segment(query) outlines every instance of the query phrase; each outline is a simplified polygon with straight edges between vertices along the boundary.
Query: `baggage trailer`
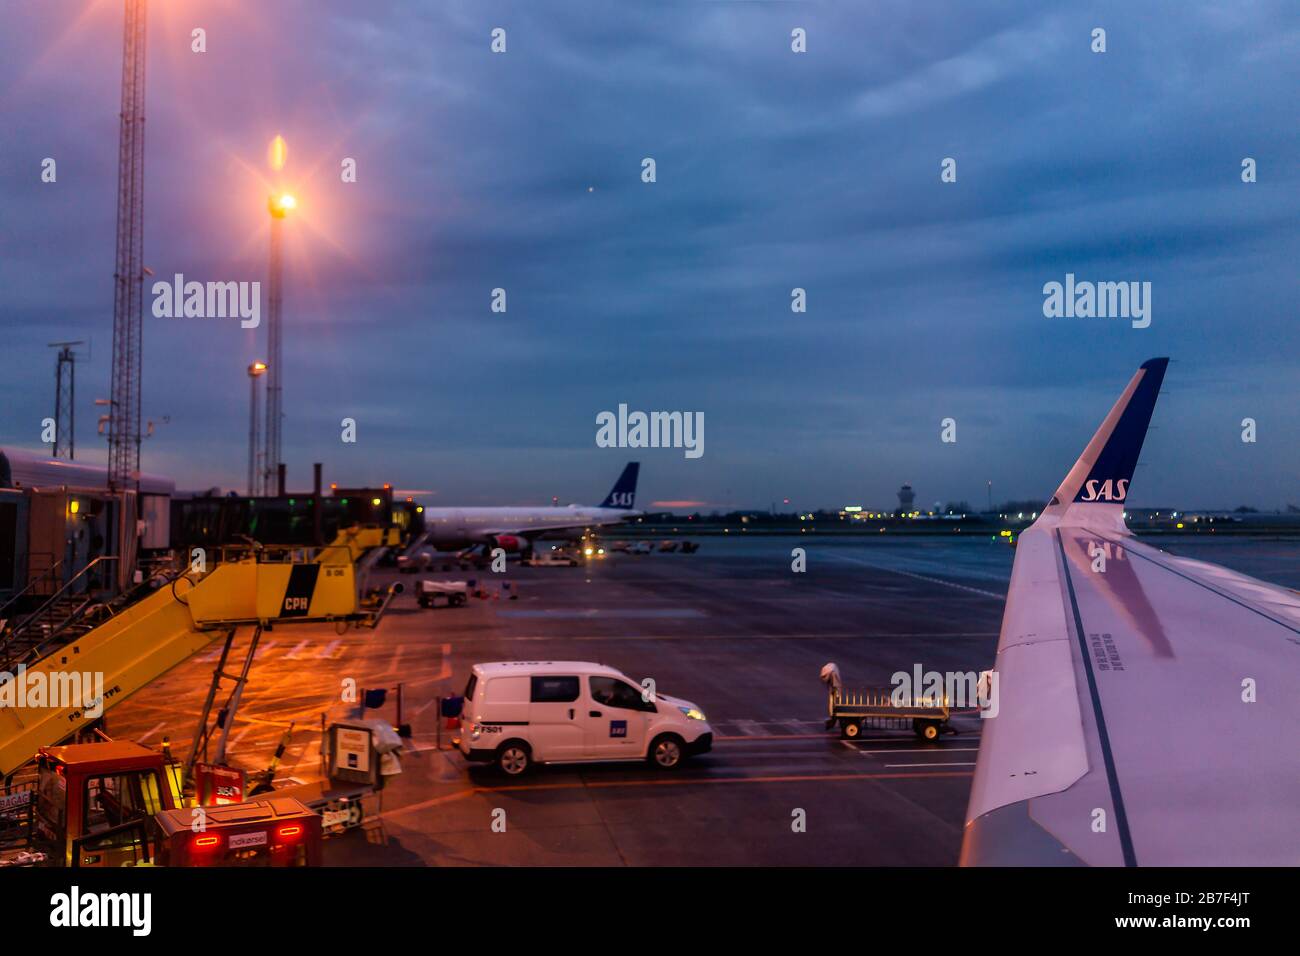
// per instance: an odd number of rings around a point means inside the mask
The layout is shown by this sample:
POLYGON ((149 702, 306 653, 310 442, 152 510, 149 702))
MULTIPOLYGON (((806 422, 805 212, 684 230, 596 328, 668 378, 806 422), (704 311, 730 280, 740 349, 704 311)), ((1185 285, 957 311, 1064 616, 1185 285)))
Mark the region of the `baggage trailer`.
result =
POLYGON ((827 730, 839 725, 842 738, 855 739, 866 729, 902 729, 909 726, 919 738, 930 741, 938 740, 942 733, 959 733, 950 723, 951 708, 947 695, 903 695, 894 687, 846 689, 842 686, 838 667, 831 662, 822 668, 821 678, 829 687, 827 730))

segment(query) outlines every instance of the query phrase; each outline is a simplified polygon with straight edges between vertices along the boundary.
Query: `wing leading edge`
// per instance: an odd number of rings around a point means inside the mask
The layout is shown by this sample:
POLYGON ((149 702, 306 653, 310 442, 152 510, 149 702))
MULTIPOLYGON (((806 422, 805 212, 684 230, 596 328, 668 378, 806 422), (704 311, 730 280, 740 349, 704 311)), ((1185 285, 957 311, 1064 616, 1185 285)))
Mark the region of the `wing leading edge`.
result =
POLYGON ((1132 538, 1123 522, 1124 503, 1168 360, 1155 358, 1138 370, 1040 518, 1020 536, 997 654, 998 716, 984 720, 961 857, 962 865, 1293 865, 1300 860, 1300 814, 1295 796, 1300 767, 1291 744, 1300 728, 1300 595, 1212 565, 1173 557, 1132 538))

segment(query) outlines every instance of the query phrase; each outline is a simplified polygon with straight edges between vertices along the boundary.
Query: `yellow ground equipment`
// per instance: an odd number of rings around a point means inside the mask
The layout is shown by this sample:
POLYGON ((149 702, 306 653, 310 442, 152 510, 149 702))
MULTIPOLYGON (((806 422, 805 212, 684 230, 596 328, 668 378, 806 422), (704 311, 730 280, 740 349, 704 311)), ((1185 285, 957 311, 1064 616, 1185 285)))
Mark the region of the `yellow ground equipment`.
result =
MULTIPOLYGON (((107 710, 224 635, 227 643, 217 675, 221 677, 230 643, 238 626, 254 625, 257 635, 266 624, 335 621, 373 624, 388 602, 373 610, 362 610, 353 568, 366 550, 395 544, 393 529, 355 528, 340 533, 334 543, 314 554, 305 549, 248 548, 233 560, 219 562, 206 573, 188 571, 85 634, 16 673, 0 689, 0 778, 31 762, 38 748, 66 740, 98 719, 107 710)), ((251 654, 238 681, 235 700, 247 677, 251 654)))

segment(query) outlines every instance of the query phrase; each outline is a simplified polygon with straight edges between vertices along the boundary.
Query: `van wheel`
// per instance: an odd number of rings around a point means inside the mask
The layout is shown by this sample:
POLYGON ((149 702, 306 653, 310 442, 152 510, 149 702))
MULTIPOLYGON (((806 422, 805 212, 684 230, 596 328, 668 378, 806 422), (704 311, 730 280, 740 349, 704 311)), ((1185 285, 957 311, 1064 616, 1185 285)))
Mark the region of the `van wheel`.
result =
POLYGON ((531 757, 527 745, 520 741, 509 741, 501 746, 497 752, 497 766, 505 774, 516 777, 521 775, 530 767, 531 757))
POLYGON ((668 770, 675 769, 680 766, 685 753, 683 740, 678 736, 671 734, 665 734, 655 739, 650 746, 648 758, 653 765, 660 769, 668 770))

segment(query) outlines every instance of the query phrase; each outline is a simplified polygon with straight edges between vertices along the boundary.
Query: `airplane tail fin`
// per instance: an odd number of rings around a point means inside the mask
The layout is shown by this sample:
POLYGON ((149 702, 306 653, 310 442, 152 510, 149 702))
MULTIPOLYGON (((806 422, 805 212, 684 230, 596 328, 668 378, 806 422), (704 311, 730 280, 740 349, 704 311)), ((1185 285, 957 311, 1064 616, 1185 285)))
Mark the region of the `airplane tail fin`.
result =
POLYGON ((636 488, 639 471, 639 462, 630 462, 626 466, 618 479, 609 493, 599 506, 603 508, 610 508, 633 509, 635 501, 636 488))
POLYGON ((1062 482, 1043 514, 1060 516, 1073 507, 1085 508, 1085 515, 1095 510, 1093 506, 1117 505, 1119 523, 1123 522, 1123 508, 1168 364, 1168 358, 1153 358, 1143 363, 1117 400, 1078 460, 1062 482))

